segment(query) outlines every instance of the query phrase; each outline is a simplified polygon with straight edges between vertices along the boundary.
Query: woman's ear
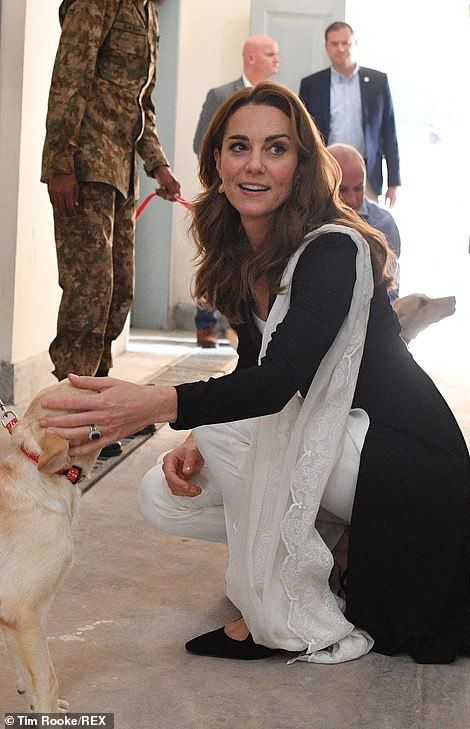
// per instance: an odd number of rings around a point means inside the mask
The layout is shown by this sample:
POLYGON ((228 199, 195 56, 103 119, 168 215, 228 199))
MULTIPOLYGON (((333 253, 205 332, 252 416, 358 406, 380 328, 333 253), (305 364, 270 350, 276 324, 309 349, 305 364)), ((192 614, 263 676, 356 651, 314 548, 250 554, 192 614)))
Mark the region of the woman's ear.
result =
POLYGON ((219 173, 219 177, 220 175, 220 158, 221 160, 220 150, 217 148, 215 148, 214 151, 214 157, 216 165, 217 172, 219 173))

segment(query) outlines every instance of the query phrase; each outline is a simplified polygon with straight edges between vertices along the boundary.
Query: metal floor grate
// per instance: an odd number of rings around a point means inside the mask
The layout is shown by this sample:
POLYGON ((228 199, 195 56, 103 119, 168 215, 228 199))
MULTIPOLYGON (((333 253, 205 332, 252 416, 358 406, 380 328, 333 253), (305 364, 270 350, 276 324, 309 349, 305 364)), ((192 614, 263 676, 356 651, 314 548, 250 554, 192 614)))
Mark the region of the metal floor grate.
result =
MULTIPOLYGON (((145 384, 163 384, 172 385, 220 376, 232 370, 236 361, 236 352, 230 347, 218 348, 214 350, 195 347, 193 351, 184 354, 169 365, 163 367, 146 380, 145 384)), ((132 436, 121 440, 122 454, 108 458, 99 457, 90 479, 85 480, 80 486, 82 494, 87 492, 102 478, 119 464, 147 440, 157 434, 163 424, 156 424, 157 430, 155 434, 132 436)))

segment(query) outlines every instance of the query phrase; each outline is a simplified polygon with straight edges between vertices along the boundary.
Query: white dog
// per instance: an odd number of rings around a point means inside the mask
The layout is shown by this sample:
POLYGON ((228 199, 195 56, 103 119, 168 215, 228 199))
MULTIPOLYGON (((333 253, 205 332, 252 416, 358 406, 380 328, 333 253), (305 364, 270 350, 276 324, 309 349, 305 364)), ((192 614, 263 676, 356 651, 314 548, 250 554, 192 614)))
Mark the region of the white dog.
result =
POLYGON ((49 654, 44 627, 45 614, 59 583, 72 561, 72 543, 71 522, 77 507, 79 492, 76 484, 81 475, 88 476, 92 471, 97 455, 81 456, 71 461, 68 454, 68 441, 46 433, 38 424, 38 419, 47 413, 40 403, 46 393, 72 388, 66 380, 44 390, 35 397, 23 417, 13 429, 7 446, 2 438, 2 457, 0 463, 0 624, 14 661, 18 692, 25 695, 31 711, 44 713, 65 712, 69 705, 58 698, 58 684, 49 654))
POLYGON ((393 303, 393 307, 398 317, 401 328, 401 334, 404 341, 408 343, 420 332, 426 328, 431 324, 439 321, 443 318, 452 315, 455 311, 456 301, 454 296, 438 298, 431 298, 423 294, 418 294, 414 293, 397 299, 393 303))

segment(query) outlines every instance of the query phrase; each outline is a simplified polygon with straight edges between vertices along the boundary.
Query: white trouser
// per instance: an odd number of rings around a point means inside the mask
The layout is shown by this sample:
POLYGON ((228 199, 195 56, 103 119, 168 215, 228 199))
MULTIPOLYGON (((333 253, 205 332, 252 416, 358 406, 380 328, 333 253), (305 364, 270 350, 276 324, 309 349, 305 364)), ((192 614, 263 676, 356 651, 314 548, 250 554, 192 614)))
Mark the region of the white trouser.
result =
MULTIPOLYGON (((176 535, 229 544, 238 520, 240 506, 245 490, 248 486, 243 477, 244 464, 248 453, 254 421, 248 420, 197 427, 192 432, 197 445, 204 459, 204 465, 199 474, 193 479, 203 490, 198 497, 186 497, 174 496, 168 488, 162 469, 163 453, 156 465, 145 474, 139 489, 139 503, 143 516, 162 530, 176 535)), ((361 450, 369 424, 369 418, 362 409, 351 410, 342 456, 325 489, 316 526, 327 546, 332 549, 341 536, 346 525, 350 523, 361 450)))

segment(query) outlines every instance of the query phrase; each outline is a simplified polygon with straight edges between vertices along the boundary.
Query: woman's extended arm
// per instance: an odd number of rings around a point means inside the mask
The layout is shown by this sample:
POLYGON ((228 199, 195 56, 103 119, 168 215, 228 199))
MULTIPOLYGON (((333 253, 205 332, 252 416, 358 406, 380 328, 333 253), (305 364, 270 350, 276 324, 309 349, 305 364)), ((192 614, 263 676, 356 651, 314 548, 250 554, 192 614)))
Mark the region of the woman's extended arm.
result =
MULTIPOLYGON (((75 386, 94 391, 65 397, 59 396, 45 398, 43 404, 53 409, 79 412, 47 417, 41 423, 71 441, 75 447, 87 440, 90 424, 96 424, 104 434, 100 444, 105 445, 134 432, 152 422, 170 422, 178 429, 189 429, 198 425, 231 421, 278 412, 298 390, 304 391, 309 385, 322 359, 334 340, 349 309, 355 278, 356 245, 344 234, 330 234, 327 240, 315 242, 308 247, 299 260, 293 279, 291 306, 285 318, 278 326, 261 364, 236 371, 223 377, 171 387, 138 385, 109 378, 69 377, 75 386)), ((70 454, 91 452, 97 445, 86 443, 70 454)))

